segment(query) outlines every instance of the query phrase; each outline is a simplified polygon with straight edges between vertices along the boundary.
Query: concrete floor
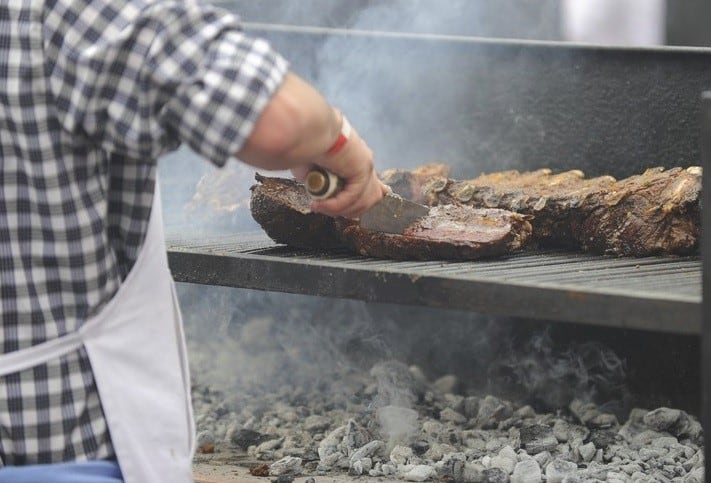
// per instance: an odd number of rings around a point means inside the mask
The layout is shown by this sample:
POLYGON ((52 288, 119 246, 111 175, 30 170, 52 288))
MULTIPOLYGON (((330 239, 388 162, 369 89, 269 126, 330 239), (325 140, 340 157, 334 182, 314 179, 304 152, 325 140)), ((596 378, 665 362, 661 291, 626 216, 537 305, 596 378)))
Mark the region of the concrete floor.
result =
MULTIPOLYGON (((195 455, 193 462, 193 470, 195 483, 269 483, 277 478, 274 476, 260 477, 252 476, 249 472, 249 468, 257 464, 268 462, 254 460, 243 452, 220 446, 214 453, 204 454, 199 453, 195 455)), ((309 475, 301 475, 294 479, 294 483, 304 483, 309 477, 313 477, 316 483, 351 483, 357 480, 360 483, 403 483, 391 478, 362 476, 354 477, 344 473, 325 476, 309 475)))
MULTIPOLYGON (((250 475, 248 469, 239 465, 206 463, 196 463, 194 466, 194 473, 195 483, 264 483, 271 482, 276 477, 257 477, 250 475)), ((332 476, 313 476, 316 483, 350 483, 355 482, 356 478, 346 475, 334 475, 332 476)), ((400 481, 381 478, 359 476, 357 480, 360 483, 403 483, 400 481)), ((294 479, 294 483, 304 483, 310 476, 300 476, 294 479)))

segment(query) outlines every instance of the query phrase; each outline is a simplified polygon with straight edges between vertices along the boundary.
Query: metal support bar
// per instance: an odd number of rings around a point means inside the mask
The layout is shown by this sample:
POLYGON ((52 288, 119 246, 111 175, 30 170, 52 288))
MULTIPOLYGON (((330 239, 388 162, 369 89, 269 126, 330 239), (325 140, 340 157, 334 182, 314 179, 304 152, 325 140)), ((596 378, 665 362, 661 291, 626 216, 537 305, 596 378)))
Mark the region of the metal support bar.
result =
POLYGON ((214 240, 168 241, 168 256, 175 281, 363 300, 373 302, 424 305, 494 314, 684 334, 699 334, 701 330, 701 264, 697 257, 677 258, 668 257, 618 258, 568 252, 530 252, 495 259, 470 262, 375 260, 347 254, 309 252, 276 245, 262 234, 250 235, 225 236, 214 240))
POLYGON ((701 155, 703 170, 703 181, 702 248, 702 333, 701 349, 702 401, 702 420, 706 437, 705 446, 705 481, 711 481, 711 447, 708 438, 711 433, 711 208, 711 164, 711 91, 707 91, 702 94, 701 147, 701 155))

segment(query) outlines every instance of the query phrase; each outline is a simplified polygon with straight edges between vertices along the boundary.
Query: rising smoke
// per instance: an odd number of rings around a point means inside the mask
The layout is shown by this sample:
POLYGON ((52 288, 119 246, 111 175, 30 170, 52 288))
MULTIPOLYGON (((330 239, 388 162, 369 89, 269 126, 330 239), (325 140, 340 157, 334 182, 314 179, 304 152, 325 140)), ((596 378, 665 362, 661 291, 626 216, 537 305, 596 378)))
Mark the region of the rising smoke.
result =
MULTIPOLYGON (((313 386, 336 392, 344 389, 331 381, 344 371, 368 369, 381 361, 394 359, 421 366, 431 379, 450 373, 460 376, 460 390, 472 393, 513 393, 542 407, 561 407, 574 397, 598 397, 600 382, 617 384, 624 376, 624 364, 602 347, 584 346, 558 349, 544 333, 515 344, 518 322, 458 312, 238 290, 182 285, 179 291, 197 378, 229 391, 254 397, 288 387, 313 386), (568 384, 565 391, 553 389, 563 380, 568 384)), ((290 58, 294 69, 316 83, 331 101, 341 106, 372 145, 384 166, 413 167, 428 161, 463 162, 458 171, 477 170, 462 154, 472 141, 450 116, 459 101, 478 86, 449 77, 457 74, 457 58, 444 56, 433 67, 444 74, 430 86, 431 96, 419 96, 423 80, 391 69, 387 57, 371 55, 378 45, 376 40, 333 37, 308 56, 317 62, 290 58)), ((374 2, 331 1, 287 2, 225 1, 223 5, 243 14, 245 20, 449 35, 492 35, 528 38, 556 38, 557 22, 552 2, 488 2, 468 0, 405 0, 374 2), (508 7, 510 15, 497 23, 494 18, 508 7), (353 4, 372 8, 353 9, 353 4)), ((186 211, 200 177, 216 170, 184 149, 161 162, 167 223, 177 225, 183 235, 187 224, 198 232, 232 229, 257 229, 246 209, 234 213, 235 219, 192 216, 186 211)), ((376 373, 382 400, 373 402, 386 432, 404 438, 412 427, 412 394, 399 391, 387 372, 376 373)), ((247 198, 254 170, 233 164, 236 175, 230 188, 247 198)), ((420 63, 421 56, 405 43, 398 62, 420 63)))
MULTIPOLYGON (((423 48, 432 44, 408 41, 389 43, 385 50, 380 38, 331 35, 321 39, 304 35, 273 42, 291 63, 292 69, 315 84, 330 101, 341 108, 374 150, 378 170, 390 167, 411 168, 433 161, 449 163, 454 177, 473 176, 483 170, 501 169, 504 160, 509 168, 523 167, 518 148, 511 147, 509 152, 502 151, 499 143, 488 148, 489 140, 505 137, 506 123, 490 123, 490 119, 509 118, 516 128, 542 137, 536 116, 520 116, 517 106, 505 106, 503 113, 478 108, 481 100, 499 95, 501 82, 485 76, 479 77, 476 69, 462 70, 462 52, 448 52, 452 46, 425 52, 423 48), (478 159, 472 159, 471 152, 488 153, 478 159)), ((445 5, 439 0, 222 0, 217 4, 240 15, 244 21, 376 31, 457 36, 499 37, 529 39, 557 39, 559 35, 558 2, 551 0, 450 0, 445 5)), ((240 198, 233 193, 244 193, 239 201, 247 201, 255 170, 232 160, 227 169, 219 170, 185 148, 164 158, 160 164, 167 224, 183 235, 190 227, 196 233, 217 233, 258 229, 246 210, 237 210, 223 217, 207 210, 193 200, 200 178, 228 178, 232 186, 223 188, 221 197, 240 198)), ((512 62, 511 78, 524 75, 512 62)), ((473 67, 484 60, 469 57, 468 61, 473 67)), ((270 35, 257 30, 256 35, 270 35)))

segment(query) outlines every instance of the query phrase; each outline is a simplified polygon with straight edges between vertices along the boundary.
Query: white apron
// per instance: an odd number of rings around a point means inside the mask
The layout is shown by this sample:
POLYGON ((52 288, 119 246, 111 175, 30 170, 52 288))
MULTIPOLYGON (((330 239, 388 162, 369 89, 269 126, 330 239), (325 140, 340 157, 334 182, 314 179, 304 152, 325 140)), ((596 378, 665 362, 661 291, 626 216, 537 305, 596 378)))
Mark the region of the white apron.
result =
POLYGON ((0 376, 30 368, 73 351, 84 345, 88 354, 118 461, 126 483, 175 483, 192 482, 191 462, 194 451, 194 423, 192 416, 189 375, 182 323, 173 281, 168 266, 163 232, 161 206, 157 181, 154 200, 145 241, 134 266, 116 294, 100 313, 90 319, 75 333, 29 348, 0 356, 0 376))

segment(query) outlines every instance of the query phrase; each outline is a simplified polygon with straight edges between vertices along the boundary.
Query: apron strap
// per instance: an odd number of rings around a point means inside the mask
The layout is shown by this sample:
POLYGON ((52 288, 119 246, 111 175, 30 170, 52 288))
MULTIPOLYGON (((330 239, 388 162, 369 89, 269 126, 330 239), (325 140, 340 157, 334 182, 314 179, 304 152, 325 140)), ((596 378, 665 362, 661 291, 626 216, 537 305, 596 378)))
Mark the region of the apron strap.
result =
MULTIPOLYGON (((43 364, 79 349, 83 344, 84 338, 95 324, 93 320, 97 316, 94 316, 75 332, 69 333, 57 338, 23 349, 3 354, 0 353, 0 377, 19 372, 43 364)), ((154 197, 151 212, 143 246, 137 258, 145 257, 144 250, 152 239, 158 235, 157 243, 165 244, 162 232, 162 220, 159 184, 156 175, 154 197)), ((100 313, 111 311, 116 304, 114 300, 123 288, 119 287, 118 291, 106 305, 100 313)), ((130 270, 127 279, 123 281, 122 285, 126 284, 131 277, 135 277, 135 270, 130 270)))
POLYGON ((27 348, 0 355, 0 377, 22 371, 62 356, 80 348, 82 344, 82 339, 80 333, 76 332, 65 335, 59 338, 50 340, 27 348))

